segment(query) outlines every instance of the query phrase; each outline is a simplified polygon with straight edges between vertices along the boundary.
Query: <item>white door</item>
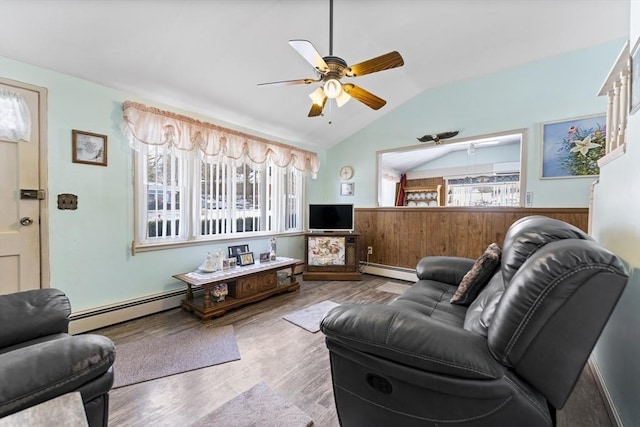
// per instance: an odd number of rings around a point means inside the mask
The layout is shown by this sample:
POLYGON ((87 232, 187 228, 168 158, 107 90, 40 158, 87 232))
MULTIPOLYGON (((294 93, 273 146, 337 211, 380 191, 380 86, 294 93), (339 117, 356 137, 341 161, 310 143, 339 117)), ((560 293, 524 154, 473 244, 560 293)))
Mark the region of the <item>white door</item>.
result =
MULTIPOLYGON (((31 115, 31 132, 30 141, 8 141, 0 137, 0 294, 4 294, 26 290, 37 289, 42 286, 41 268, 40 201, 37 194, 41 184, 40 169, 40 131, 41 97, 43 90, 30 89, 28 85, 1 80, 0 88, 17 93, 25 100, 31 115), (36 193, 24 194, 22 190, 34 190, 36 193)), ((0 120, 4 119, 7 124, 7 104, 0 104, 0 108, 5 108, 5 112, 0 111, 0 120)))

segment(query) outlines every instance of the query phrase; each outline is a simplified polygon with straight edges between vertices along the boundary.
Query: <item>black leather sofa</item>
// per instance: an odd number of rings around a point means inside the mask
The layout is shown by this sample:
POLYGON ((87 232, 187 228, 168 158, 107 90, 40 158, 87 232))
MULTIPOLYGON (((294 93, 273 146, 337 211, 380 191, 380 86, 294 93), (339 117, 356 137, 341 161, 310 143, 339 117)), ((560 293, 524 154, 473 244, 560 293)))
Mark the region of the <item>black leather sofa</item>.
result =
POLYGON ((112 341, 103 336, 88 334, 72 336, 68 334, 69 317, 71 310, 69 301, 64 293, 56 289, 41 289, 0 296, 0 418, 76 390, 81 393, 88 422, 91 427, 108 425, 108 393, 113 383, 113 365, 115 358, 115 347, 112 341))
POLYGON ((344 304, 335 308, 320 323, 329 351, 336 408, 342 426, 488 426, 551 426, 555 424, 555 410, 563 407, 627 282, 628 268, 625 263, 577 228, 561 221, 540 216, 530 216, 517 221, 510 227, 504 239, 501 262, 486 286, 468 306, 451 304, 450 300, 462 278, 475 262, 471 259, 435 256, 423 258, 417 265, 418 282, 392 303, 385 305, 344 304))

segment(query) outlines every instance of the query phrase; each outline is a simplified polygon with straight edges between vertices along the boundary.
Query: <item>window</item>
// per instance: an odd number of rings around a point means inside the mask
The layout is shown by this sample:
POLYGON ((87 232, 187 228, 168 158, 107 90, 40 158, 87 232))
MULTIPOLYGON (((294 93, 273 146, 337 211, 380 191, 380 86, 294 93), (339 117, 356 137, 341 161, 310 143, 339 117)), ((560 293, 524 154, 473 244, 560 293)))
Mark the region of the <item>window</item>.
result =
POLYGON ((461 179, 447 179, 447 206, 474 206, 478 207, 501 206, 519 206, 520 200, 520 177, 518 173, 513 175, 468 177, 461 179))
POLYGON ((241 233, 264 234, 301 231, 302 227, 304 173, 293 168, 276 166, 270 159, 262 165, 254 166, 249 162, 240 162, 223 156, 213 157, 204 155, 197 151, 168 150, 166 146, 145 145, 136 154, 137 175, 138 226, 138 242, 142 244, 164 243, 204 239, 227 238, 241 233))
POLYGON ((306 173, 315 177, 319 169, 319 160, 316 153, 198 120, 182 115, 129 101, 124 101, 121 129, 135 152, 136 231, 132 251, 147 246, 236 237, 240 235, 267 235, 286 232, 298 232, 302 230, 303 194, 306 173))

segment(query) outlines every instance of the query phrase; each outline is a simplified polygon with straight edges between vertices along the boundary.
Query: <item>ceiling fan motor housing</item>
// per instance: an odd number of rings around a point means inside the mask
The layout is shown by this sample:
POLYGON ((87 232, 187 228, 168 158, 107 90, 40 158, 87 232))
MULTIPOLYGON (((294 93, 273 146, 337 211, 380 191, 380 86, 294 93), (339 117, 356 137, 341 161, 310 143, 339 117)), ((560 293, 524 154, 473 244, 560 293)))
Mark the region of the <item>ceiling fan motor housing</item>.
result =
POLYGON ((347 63, 342 58, 334 56, 327 56, 323 58, 329 68, 328 72, 324 74, 323 80, 334 79, 340 79, 346 75, 346 71, 348 67, 347 63))

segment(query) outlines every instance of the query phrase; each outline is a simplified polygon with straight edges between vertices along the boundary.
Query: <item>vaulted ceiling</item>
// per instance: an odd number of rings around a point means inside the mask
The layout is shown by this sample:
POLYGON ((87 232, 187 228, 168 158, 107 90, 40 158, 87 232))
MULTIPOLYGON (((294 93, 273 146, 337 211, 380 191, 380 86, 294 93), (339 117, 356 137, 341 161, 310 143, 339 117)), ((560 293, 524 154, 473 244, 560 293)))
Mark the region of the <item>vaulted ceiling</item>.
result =
MULTIPOLYGON (((308 118, 310 94, 319 84, 278 87, 257 87, 262 82, 316 77, 313 68, 287 43, 291 39, 309 39, 323 56, 329 55, 329 0, 0 0, 0 55, 84 79, 177 108, 208 116, 242 130, 251 130, 282 141, 324 148, 332 147, 424 90, 627 36, 629 25, 629 0, 334 0, 333 54, 352 64, 395 50, 403 55, 405 66, 348 80, 388 101, 378 112, 354 100, 339 108, 327 104, 322 117, 308 118)), ((415 136, 431 132, 416 123, 415 136)))

